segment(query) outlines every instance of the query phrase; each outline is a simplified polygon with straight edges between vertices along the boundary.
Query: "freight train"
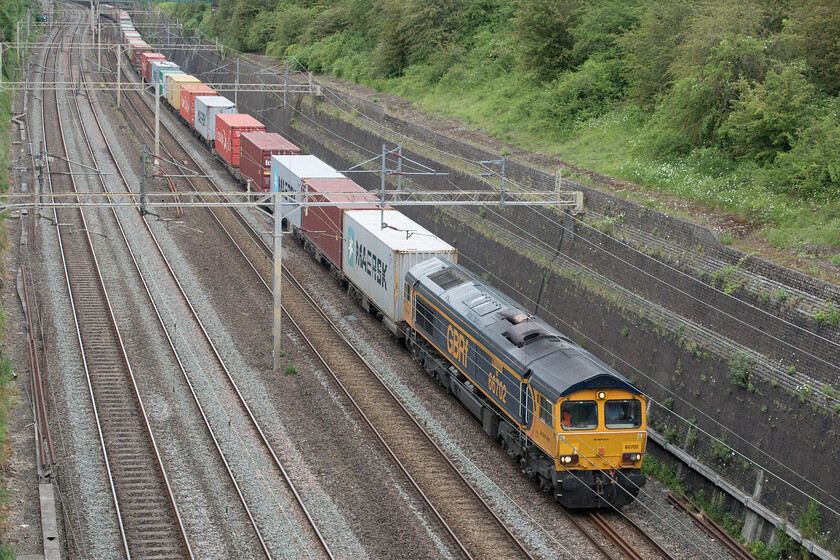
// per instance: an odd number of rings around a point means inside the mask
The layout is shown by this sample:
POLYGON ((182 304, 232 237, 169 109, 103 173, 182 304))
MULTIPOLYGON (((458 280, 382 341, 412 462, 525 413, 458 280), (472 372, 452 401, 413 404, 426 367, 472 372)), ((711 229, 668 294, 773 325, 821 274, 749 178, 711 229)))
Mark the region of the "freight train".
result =
POLYGON ((416 361, 480 422, 485 432, 519 462, 521 469, 566 508, 621 507, 633 501, 646 481, 640 470, 646 447, 646 396, 624 376, 457 263, 457 250, 397 210, 380 208, 377 198, 314 155, 308 155, 249 115, 238 113, 234 104, 169 61, 141 39, 126 13, 112 6, 103 6, 103 13, 120 24, 120 38, 127 46, 131 63, 186 126, 250 189, 282 193, 282 215, 292 234, 367 311, 375 315, 391 333, 407 347, 416 361), (316 201, 334 203, 300 210, 299 198, 303 192, 316 201))

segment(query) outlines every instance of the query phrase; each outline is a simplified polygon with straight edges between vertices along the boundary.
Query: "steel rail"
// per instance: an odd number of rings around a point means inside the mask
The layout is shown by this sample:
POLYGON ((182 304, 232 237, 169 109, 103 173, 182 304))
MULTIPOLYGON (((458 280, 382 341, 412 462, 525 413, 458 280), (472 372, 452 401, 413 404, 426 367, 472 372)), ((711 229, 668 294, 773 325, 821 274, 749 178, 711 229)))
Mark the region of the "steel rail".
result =
POLYGON ((588 519, 604 537, 612 543, 624 557, 630 560, 645 560, 644 556, 623 536, 598 512, 588 512, 586 515, 588 519))
MULTIPOLYGON (((266 557, 272 558, 264 538, 248 505, 247 501, 224 453, 197 394, 176 348, 175 343, 166 327, 158 306, 153 297, 145 277, 142 272, 134 251, 131 247, 121 220, 116 213, 116 209, 112 207, 111 209, 116 220, 117 226, 125 243, 139 277, 169 344, 177 363, 188 386, 213 443, 227 472, 230 479, 260 542, 266 557)), ((93 115, 106 146, 108 152, 126 189, 129 190, 129 183, 115 155, 114 150, 104 131, 98 115, 95 111, 93 115)), ((103 182, 103 188, 107 190, 103 182)), ((148 229, 148 223, 145 224, 148 229)))
POLYGON ((717 540, 729 552, 738 560, 754 560, 754 557, 744 548, 742 544, 733 538, 725 529, 721 527, 707 516, 700 507, 687 498, 679 499, 673 493, 669 493, 667 497, 668 502, 675 506, 679 510, 686 514, 710 537, 717 540))
MULTIPOLYGON (((280 472, 316 536, 324 552, 329 558, 334 559, 334 555, 304 502, 299 492, 260 425, 221 356, 182 285, 158 242, 147 221, 143 219, 147 229, 152 237, 163 260, 191 313, 228 380, 239 401, 268 452, 272 457, 274 463, 280 472)), ((126 100, 130 106, 136 108, 127 94, 126 100)), ((138 116, 144 124, 148 125, 140 116, 138 111, 138 116)), ((124 182, 128 188, 128 181, 124 182)), ((186 179, 191 182, 190 178, 186 179)))
MULTIPOLYGON (((284 274, 309 302, 327 324, 341 337, 344 342, 362 362, 408 417, 433 446, 463 483, 474 495, 525 556, 529 558, 533 556, 472 485, 457 468, 424 428, 410 413, 391 390, 364 359, 316 304, 308 296, 288 270, 284 268, 284 274)), ((330 373, 371 428, 373 432, 427 504, 430 509, 449 533, 456 545, 466 557, 471 558, 472 556, 416 481, 409 473, 407 469, 374 426, 372 422, 339 379, 337 375, 322 356, 313 343, 284 308, 284 312, 321 362, 330 373)), ((271 289, 244 251, 218 217, 211 211, 216 221, 270 293, 271 289)), ((260 237, 240 214, 231 212, 233 216, 240 225, 268 256, 272 254, 260 237)), ((172 139, 176 139, 175 135, 169 128, 168 124, 164 123, 164 129, 172 139)), ((205 179, 212 189, 222 191, 211 179, 205 179)), ((206 175, 199 164, 185 149, 184 151, 200 170, 206 175)), ((151 110, 148 100, 142 99, 147 106, 151 110)), ((198 190, 193 181, 189 181, 193 188, 198 190)))
MULTIPOLYGON (((74 290, 72 277, 78 275, 78 266, 75 267, 76 273, 70 275, 66 253, 57 212, 54 212, 56 229, 69 296, 88 385, 106 468, 125 554, 127 558, 131 557, 133 550, 132 543, 137 543, 142 551, 157 556, 161 551, 160 540, 162 535, 156 535, 155 539, 142 539, 143 529, 138 529, 137 523, 149 522, 149 518, 141 519, 137 518, 137 512, 144 511, 154 515, 148 508, 149 504, 135 510, 135 515, 127 517, 123 516, 119 495, 123 495, 124 502, 130 504, 132 491, 117 489, 117 480, 111 465, 109 447, 119 448, 118 436, 109 436, 110 443, 106 445, 105 431, 109 429, 121 429, 116 427, 104 428, 96 395, 102 388, 94 390, 94 385, 100 385, 94 378, 98 374, 91 370, 92 364, 88 358, 88 345, 83 334, 82 323, 79 318, 80 311, 77 305, 77 299, 73 295, 74 290), (130 520, 130 529, 126 529, 126 520, 130 520), (139 534, 132 534, 136 529, 139 534), (141 549, 145 545, 148 550, 141 549)), ((164 481, 172 511, 179 528, 179 542, 173 544, 176 549, 186 550, 187 556, 193 558, 192 552, 166 476, 142 400, 139 393, 121 335, 114 314, 101 272, 84 213, 80 211, 77 216, 82 225, 93 265, 93 270, 87 270, 89 283, 94 271, 107 315, 106 322, 110 325, 119 348, 119 360, 125 367, 131 382, 132 395, 135 399, 149 439, 159 472, 164 481)), ((61 139, 61 148, 64 154, 68 154, 61 116, 61 110, 57 95, 54 95, 57 131, 61 139)), ((46 130, 46 115, 45 104, 41 106, 41 122, 43 138, 46 144, 48 138, 46 130)), ((77 191, 75 182, 71 174, 69 181, 71 189, 77 191)), ((68 62, 72 74, 71 53, 68 51, 68 62)), ((49 188, 53 190, 52 178, 48 175, 49 188)), ((112 418, 108 422, 113 424, 118 421, 112 418)), ((81 118, 82 131, 84 132, 84 122, 81 118)), ((67 31, 63 29, 58 34, 63 34, 67 31)), ((70 39, 70 49, 74 48, 70 39)), ((136 453, 131 453, 131 457, 136 457, 136 453)), ((137 481, 136 472, 133 477, 137 481)), ((69 163, 64 164, 70 169, 69 163)), ((112 396, 107 398, 122 398, 112 396)), ((77 107, 78 112, 78 99, 76 99, 77 107)), ((147 480, 144 484, 149 485, 147 480)), ((49 171, 49 161, 47 167, 49 171)))
POLYGON ((23 286, 24 304, 27 327, 27 343, 30 365, 30 379, 37 436, 37 453, 39 461, 39 469, 48 469, 55 461, 54 449, 47 414, 47 405, 45 397, 45 393, 38 355, 37 340, 33 323, 33 306, 29 291, 29 280, 26 272, 26 268, 24 264, 21 268, 21 282, 23 286))

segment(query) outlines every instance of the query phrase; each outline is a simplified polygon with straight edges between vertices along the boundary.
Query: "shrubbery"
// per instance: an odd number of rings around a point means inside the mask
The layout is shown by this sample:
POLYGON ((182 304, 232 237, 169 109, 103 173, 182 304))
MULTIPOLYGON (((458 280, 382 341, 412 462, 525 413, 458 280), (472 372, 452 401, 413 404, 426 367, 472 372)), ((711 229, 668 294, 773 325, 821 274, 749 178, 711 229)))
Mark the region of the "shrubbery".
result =
MULTIPOLYGON (((840 90, 840 14, 832 0, 729 0, 699 3, 688 0, 606 0, 598 3, 579 0, 326 0, 317 4, 306 0, 221 0, 215 14, 191 4, 168 5, 175 15, 241 50, 262 50, 274 56, 293 55, 311 70, 326 72, 411 97, 433 108, 492 127, 490 131, 503 139, 545 145, 553 139, 568 139, 610 115, 629 114, 640 123, 629 154, 642 165, 660 162, 690 166, 692 161, 708 161, 699 172, 734 176, 718 184, 745 189, 725 209, 737 209, 754 221, 791 221, 784 201, 840 201, 840 134, 836 96, 840 90)), ((716 196, 698 192, 689 193, 702 203, 714 203, 716 196)), ((626 178, 641 178, 639 171, 628 168, 626 178)))

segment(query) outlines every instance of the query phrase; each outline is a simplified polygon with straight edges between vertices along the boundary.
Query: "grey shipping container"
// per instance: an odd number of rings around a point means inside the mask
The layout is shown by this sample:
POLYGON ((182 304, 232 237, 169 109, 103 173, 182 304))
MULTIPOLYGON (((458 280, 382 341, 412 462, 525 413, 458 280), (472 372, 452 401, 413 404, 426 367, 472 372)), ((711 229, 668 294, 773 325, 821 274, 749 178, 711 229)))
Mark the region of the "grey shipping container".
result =
MULTIPOLYGON (((272 192, 300 193, 303 189, 302 183, 306 179, 325 179, 344 178, 346 177, 314 155, 272 155, 271 160, 271 174, 270 179, 272 192)), ((290 224, 297 228, 301 228, 301 213, 297 196, 292 194, 282 196, 282 216, 290 224)))
POLYGON ((403 320, 404 279, 407 272, 412 266, 435 257, 457 263, 457 253, 456 249, 401 213, 395 210, 346 210, 344 214, 343 231, 344 248, 342 252, 342 272, 386 317, 385 325, 396 332, 396 325, 403 320), (384 227, 380 215, 384 215, 384 227))
POLYGON ((194 126, 199 135, 212 146, 215 139, 215 129, 216 115, 220 113, 236 113, 236 107, 234 103, 228 99, 220 95, 214 96, 199 96, 195 98, 195 121, 194 126))

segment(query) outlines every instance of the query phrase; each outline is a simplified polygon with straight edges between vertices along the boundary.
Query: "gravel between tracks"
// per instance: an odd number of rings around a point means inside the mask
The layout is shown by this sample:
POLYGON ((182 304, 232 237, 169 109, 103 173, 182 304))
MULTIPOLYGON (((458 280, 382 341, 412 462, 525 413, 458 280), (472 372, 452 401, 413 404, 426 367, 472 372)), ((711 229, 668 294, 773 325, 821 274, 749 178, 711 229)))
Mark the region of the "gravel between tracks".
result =
MULTIPOLYGON (((375 444, 314 359, 287 326, 288 359, 298 365, 299 375, 276 377, 266 366, 270 361, 270 300, 246 280, 232 278, 252 272, 227 270, 234 257, 217 253, 222 241, 204 225, 201 233, 160 222, 153 224, 186 290, 194 297, 198 311, 254 411, 264 426, 338 557, 437 557, 450 555, 449 544, 441 541, 435 524, 375 444)), ((597 557, 597 553, 560 517, 555 505, 520 473, 516 464, 482 432, 479 425, 411 362, 406 352, 374 321, 338 290, 336 283, 297 247, 288 247, 289 262, 308 271, 311 291, 403 400, 527 544, 544 557, 597 557)), ((205 430, 193 407, 184 400, 184 383, 173 363, 143 294, 131 279, 133 268, 117 248, 122 242, 111 234, 95 242, 110 259, 106 275, 112 286, 112 302, 124 318, 130 354, 136 356, 138 377, 185 518, 202 557, 233 556, 254 546, 241 518, 223 509, 231 494, 207 445, 195 442, 205 430)), ((60 263, 46 258, 39 279, 44 290, 51 373, 55 413, 61 428, 57 442, 65 458, 60 480, 69 487, 64 495, 70 519, 78 518, 82 556, 111 558, 117 533, 97 438, 93 435, 89 396, 81 375, 77 341, 66 323, 67 298, 60 263)), ((691 523, 663 523, 639 504, 626 510, 641 524, 662 535, 677 558, 696 558, 699 554, 678 536, 690 532, 691 523)), ((148 273, 158 279, 158 298, 176 297, 163 269, 149 256, 148 273)), ((124 168, 137 168, 138 154, 136 139, 117 142, 124 168)), ((54 225, 41 221, 42 254, 57 254, 54 225)), ((719 548, 692 534, 691 539, 705 556, 726 558, 719 548)), ((644 501, 659 512, 668 508, 656 484, 644 501)), ((124 211, 139 249, 142 233, 134 211, 124 211)), ((293 543, 272 532, 273 545, 294 555, 293 543)), ((125 135, 124 122, 108 116, 108 133, 125 135)), ((223 171, 206 153, 198 157, 221 178, 223 171)), ((181 328, 181 341, 190 348, 193 334, 181 328)), ((209 402, 217 389, 208 381, 204 390, 209 402)), ((198 375, 202 357, 195 355, 191 371, 198 375)), ((97 227, 106 227, 107 218, 94 218, 97 227)), ((191 215, 183 223, 191 227, 199 221, 191 215)), ((110 104, 108 97, 102 96, 100 108, 110 104)), ((271 512, 276 504, 264 506, 271 512)))
MULTIPOLYGON (((205 296, 198 302, 200 314, 206 319, 220 313, 220 324, 212 319, 208 324, 223 351, 239 348, 238 354, 248 359, 254 371, 262 371, 262 380, 252 375, 247 365, 232 368, 241 389, 257 415, 272 432, 270 439, 280 442, 276 448, 284 454, 291 448, 289 460, 293 476, 303 479, 305 497, 334 551, 339 547, 355 557, 366 551, 373 557, 389 556, 396 550, 405 551, 403 555, 418 557, 449 556, 448 548, 440 540, 424 509, 405 487, 400 475, 392 471, 389 461, 367 435, 311 357, 290 337, 288 360, 296 360, 302 375, 277 377, 265 368, 270 362, 270 299, 251 272, 230 269, 236 258, 223 250, 227 243, 218 233, 218 229, 203 212, 192 211, 183 220, 187 227, 169 230, 183 253, 191 255, 194 270, 201 269, 202 274, 191 279, 192 270, 178 271, 189 291, 191 286, 205 296), (236 326, 229 341, 221 323, 236 326), (363 541, 363 550, 348 540, 350 534, 363 541), (346 521, 335 522, 336 506, 346 517, 346 521), (347 438, 347 419, 352 419, 352 438, 347 438), (289 395, 305 396, 289 400, 289 395), (292 440, 297 448, 289 447, 292 440)), ((184 265, 179 257, 173 263, 180 268, 184 265)), ((184 146, 195 142, 183 139, 184 146)))

